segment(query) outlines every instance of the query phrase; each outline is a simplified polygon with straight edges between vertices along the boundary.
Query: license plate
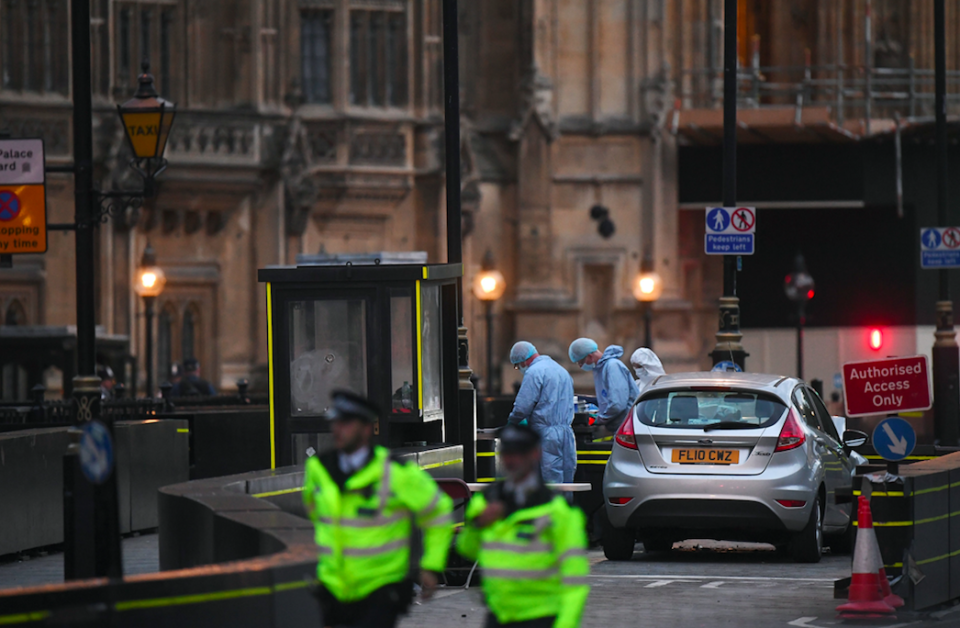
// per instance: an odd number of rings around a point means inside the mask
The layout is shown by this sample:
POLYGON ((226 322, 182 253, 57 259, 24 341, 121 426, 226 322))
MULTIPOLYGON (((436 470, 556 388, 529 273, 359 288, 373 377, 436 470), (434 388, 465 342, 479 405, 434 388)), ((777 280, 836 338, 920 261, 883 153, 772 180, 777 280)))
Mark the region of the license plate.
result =
POLYGON ((710 464, 727 465, 738 464, 739 460, 739 450, 703 448, 695 449, 674 449, 672 452, 672 462, 679 464, 710 464))

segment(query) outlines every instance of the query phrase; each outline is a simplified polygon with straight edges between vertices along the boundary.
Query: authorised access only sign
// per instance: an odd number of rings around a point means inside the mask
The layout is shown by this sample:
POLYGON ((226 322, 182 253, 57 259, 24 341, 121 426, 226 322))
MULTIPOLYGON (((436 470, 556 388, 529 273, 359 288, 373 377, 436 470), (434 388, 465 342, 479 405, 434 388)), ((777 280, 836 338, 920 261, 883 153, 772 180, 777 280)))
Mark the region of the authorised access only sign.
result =
POLYGON ((45 192, 45 165, 43 139, 2 139, 0 143, 0 254, 42 253, 47 251, 47 234, 45 192))
POLYGON ((882 414, 895 414, 905 412, 927 410, 933 405, 928 374, 927 356, 912 356, 874 361, 847 363, 843 365, 843 375, 846 411, 850 417, 882 414))

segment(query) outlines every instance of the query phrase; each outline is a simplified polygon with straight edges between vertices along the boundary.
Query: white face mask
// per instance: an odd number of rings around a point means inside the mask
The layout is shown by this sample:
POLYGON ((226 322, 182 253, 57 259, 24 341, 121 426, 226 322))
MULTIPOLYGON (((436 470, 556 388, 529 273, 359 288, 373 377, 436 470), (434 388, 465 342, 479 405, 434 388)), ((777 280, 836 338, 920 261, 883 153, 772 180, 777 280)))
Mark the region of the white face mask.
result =
POLYGON ((647 374, 646 368, 642 366, 639 366, 635 367, 635 373, 638 379, 643 379, 647 374))

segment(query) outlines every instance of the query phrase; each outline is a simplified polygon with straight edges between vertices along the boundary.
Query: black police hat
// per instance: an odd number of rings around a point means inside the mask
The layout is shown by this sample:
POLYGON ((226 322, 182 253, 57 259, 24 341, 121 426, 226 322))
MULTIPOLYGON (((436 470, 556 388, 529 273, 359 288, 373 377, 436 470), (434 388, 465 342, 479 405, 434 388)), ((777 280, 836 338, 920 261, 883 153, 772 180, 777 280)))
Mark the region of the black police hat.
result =
POLYGON ((497 435, 500 440, 500 448, 502 453, 513 454, 529 453, 535 449, 540 445, 540 437, 529 425, 509 424, 499 430, 497 435))
POLYGON ((325 417, 330 421, 356 419, 368 423, 374 423, 380 418, 380 411, 378 407, 362 396, 345 390, 335 390, 331 396, 333 403, 325 417))

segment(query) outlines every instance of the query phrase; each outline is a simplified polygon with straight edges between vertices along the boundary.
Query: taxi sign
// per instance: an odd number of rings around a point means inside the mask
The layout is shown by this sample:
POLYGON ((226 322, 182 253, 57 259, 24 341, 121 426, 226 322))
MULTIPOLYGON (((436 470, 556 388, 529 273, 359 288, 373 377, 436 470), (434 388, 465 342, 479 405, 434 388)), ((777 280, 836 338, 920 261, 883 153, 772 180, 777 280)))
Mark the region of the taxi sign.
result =
POLYGON ((847 416, 853 417, 880 414, 895 414, 903 412, 926 410, 933 406, 928 373, 927 356, 917 356, 843 364, 843 387, 847 416))
POLYGON ((2 139, 0 143, 0 255, 31 253, 44 253, 47 249, 47 230, 45 196, 45 168, 43 139, 2 139))

